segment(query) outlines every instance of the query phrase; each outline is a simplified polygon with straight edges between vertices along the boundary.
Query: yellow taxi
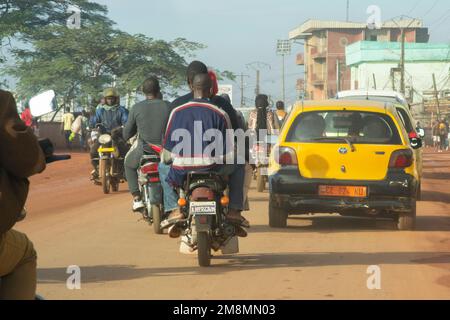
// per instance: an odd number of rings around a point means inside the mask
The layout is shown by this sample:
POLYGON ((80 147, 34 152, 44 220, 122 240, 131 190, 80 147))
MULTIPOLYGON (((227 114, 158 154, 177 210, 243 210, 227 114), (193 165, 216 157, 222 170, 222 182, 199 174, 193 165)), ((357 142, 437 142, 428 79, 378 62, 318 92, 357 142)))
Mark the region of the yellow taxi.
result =
POLYGON ((394 104, 371 101, 341 100, 320 101, 299 103, 294 107, 284 125, 270 159, 269 174, 270 201, 269 206, 269 226, 279 228, 286 227, 288 215, 319 213, 338 213, 344 216, 378 217, 395 219, 399 230, 414 230, 416 215, 416 202, 420 192, 420 171, 415 150, 422 148, 422 142, 416 133, 407 131, 394 104))

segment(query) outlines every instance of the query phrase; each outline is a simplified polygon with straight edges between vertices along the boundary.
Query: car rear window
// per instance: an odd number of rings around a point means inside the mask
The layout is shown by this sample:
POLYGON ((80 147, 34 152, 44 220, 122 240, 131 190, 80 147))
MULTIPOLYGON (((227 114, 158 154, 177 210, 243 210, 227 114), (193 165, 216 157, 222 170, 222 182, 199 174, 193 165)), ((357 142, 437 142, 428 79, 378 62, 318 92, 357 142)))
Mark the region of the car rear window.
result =
POLYGON ((341 143, 344 138, 353 143, 362 144, 383 144, 394 145, 401 144, 401 139, 393 121, 388 115, 377 113, 345 111, 326 111, 322 112, 306 112, 299 115, 293 123, 288 133, 286 142, 311 142, 334 143, 341 143))

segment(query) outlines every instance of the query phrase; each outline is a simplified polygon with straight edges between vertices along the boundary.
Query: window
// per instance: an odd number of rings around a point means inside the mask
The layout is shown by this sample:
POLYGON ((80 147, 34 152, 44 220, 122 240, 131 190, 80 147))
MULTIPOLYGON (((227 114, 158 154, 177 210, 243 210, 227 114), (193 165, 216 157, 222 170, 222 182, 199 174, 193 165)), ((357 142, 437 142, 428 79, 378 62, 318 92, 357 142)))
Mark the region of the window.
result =
POLYGON ((371 35, 370 37, 370 41, 378 41, 378 39, 377 35, 371 35))
POLYGON ((388 144, 390 145, 401 144, 401 139, 393 121, 388 115, 375 113, 365 112, 339 111, 328 111, 326 112, 307 112, 300 115, 294 122, 287 136, 287 142, 303 142, 342 143, 342 139, 347 139, 353 143, 358 144, 388 144))
POLYGON ((413 125, 411 121, 409 116, 405 110, 400 108, 397 108, 397 111, 405 128, 408 133, 415 132, 414 126, 413 125))

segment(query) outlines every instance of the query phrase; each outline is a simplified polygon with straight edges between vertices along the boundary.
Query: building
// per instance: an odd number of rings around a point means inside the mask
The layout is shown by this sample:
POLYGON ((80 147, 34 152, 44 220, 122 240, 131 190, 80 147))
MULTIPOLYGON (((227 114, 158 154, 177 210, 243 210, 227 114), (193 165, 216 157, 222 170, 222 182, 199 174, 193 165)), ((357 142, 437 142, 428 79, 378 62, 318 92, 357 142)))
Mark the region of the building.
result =
MULTIPOLYGON (((435 76, 439 99, 444 97, 450 89, 450 83, 449 79, 450 71, 450 44, 412 43, 405 43, 405 96, 412 103, 420 103, 434 100, 435 96, 433 80, 433 73, 435 76)), ((362 41, 347 46, 346 51, 346 62, 351 74, 351 89, 375 89, 400 91, 400 81, 401 75, 398 67, 401 56, 401 43, 395 42, 378 42, 362 41)))
MULTIPOLYGON (((297 64, 305 66, 305 80, 304 84, 307 98, 312 99, 326 99, 335 96, 336 92, 342 90, 347 90, 351 88, 351 74, 345 63, 345 48, 353 43, 365 40, 379 42, 401 41, 402 28, 404 28, 406 42, 426 43, 429 39, 428 29, 423 27, 423 23, 419 20, 404 19, 404 20, 385 22, 380 29, 369 29, 368 25, 364 23, 329 21, 309 20, 289 33, 289 40, 302 40, 304 44, 304 53, 297 56, 297 64)), ((300 79, 298 85, 303 85, 300 79)))

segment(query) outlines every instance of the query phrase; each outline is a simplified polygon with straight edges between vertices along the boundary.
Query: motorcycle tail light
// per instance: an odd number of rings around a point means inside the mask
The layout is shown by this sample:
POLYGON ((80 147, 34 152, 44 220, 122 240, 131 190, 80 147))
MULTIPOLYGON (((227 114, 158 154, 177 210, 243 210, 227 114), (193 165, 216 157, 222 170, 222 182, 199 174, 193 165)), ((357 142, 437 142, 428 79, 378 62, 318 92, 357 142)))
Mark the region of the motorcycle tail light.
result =
POLYGON ((158 163, 149 163, 144 165, 140 169, 143 174, 153 174, 158 173, 158 163))
POLYGON ((208 217, 206 216, 199 216, 198 221, 200 224, 207 224, 208 222, 208 217))
POLYGON ((159 176, 154 176, 156 177, 151 177, 149 178, 149 182, 154 183, 160 182, 159 176))
POLYGON ((211 201, 215 200, 214 192, 210 189, 205 187, 199 187, 192 191, 191 198, 192 201, 211 201))

